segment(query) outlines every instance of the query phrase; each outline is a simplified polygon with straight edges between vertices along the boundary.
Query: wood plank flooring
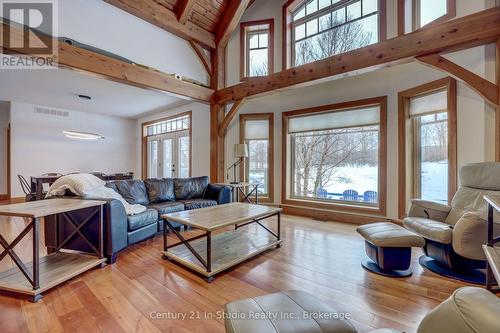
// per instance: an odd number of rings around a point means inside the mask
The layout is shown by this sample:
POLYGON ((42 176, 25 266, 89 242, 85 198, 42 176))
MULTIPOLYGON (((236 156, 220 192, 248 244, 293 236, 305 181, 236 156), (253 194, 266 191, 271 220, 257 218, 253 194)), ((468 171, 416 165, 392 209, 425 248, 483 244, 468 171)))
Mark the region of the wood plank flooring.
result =
MULTIPOLYGON (((356 225, 316 221, 300 217, 282 216, 283 247, 269 251, 218 276, 213 283, 208 284, 201 278, 174 264, 161 259, 162 238, 158 237, 131 247, 120 254, 116 264, 89 271, 45 293, 41 302, 34 304, 24 299, 0 293, 0 332, 205 332, 209 333, 224 332, 223 319, 218 316, 226 303, 239 299, 285 290, 303 290, 315 295, 339 311, 349 315, 355 326, 362 332, 375 328, 389 327, 408 332, 415 332, 421 318, 463 284, 424 270, 416 263, 421 250, 414 249, 412 267, 414 274, 411 278, 392 279, 369 273, 361 268, 360 261, 364 253, 363 239, 355 231, 356 225)), ((4 222, 0 227, 0 233, 5 226, 4 222)))

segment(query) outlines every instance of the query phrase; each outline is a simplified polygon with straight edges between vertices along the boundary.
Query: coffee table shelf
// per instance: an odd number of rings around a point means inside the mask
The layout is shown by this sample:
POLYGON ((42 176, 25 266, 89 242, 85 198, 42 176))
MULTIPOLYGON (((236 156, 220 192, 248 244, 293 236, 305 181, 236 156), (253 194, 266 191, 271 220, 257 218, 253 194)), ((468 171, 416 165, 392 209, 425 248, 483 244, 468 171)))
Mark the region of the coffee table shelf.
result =
MULTIPOLYGON (((219 273, 238 264, 279 245, 282 241, 265 232, 252 233, 245 229, 238 229, 238 230, 226 232, 212 236, 212 271, 209 273, 199 260, 184 246, 180 245, 164 252, 165 256, 174 261, 178 262, 203 275, 209 277, 219 273)), ((204 258, 207 254, 207 239, 199 239, 191 242, 192 247, 204 258)))
MULTIPOLYGON (((34 290, 32 286, 29 282, 17 267, 12 268, 6 271, 0 273, 0 289, 6 290, 33 296, 37 295, 70 279, 90 269, 103 264, 106 260, 105 258, 101 259, 97 257, 83 254, 60 252, 48 255, 44 257, 40 258, 39 265, 40 285, 39 289, 34 290)), ((33 272, 33 262, 24 263, 29 271, 33 272)))
POLYGON ((282 209, 273 207, 241 203, 232 203, 223 205, 162 215, 164 223, 164 245, 163 258, 175 262, 204 276, 209 283, 215 275, 272 248, 281 246, 280 230, 282 209), (171 222, 180 223, 205 232, 188 239, 178 232, 171 222), (277 217, 276 232, 261 221, 273 217, 277 217), (166 232, 170 229, 180 241, 173 244, 168 244, 166 232), (242 228, 249 225, 255 225, 256 229, 242 228), (235 229, 230 231, 226 229, 231 226, 235 229))

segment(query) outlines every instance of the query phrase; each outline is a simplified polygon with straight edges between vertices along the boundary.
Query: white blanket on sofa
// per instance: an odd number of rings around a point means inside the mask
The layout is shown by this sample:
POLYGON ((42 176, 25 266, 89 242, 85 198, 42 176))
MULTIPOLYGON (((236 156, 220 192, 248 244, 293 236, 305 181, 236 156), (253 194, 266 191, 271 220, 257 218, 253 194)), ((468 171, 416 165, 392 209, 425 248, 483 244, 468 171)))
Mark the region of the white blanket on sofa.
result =
POLYGON ((127 215, 135 215, 144 212, 147 208, 141 205, 134 205, 130 204, 118 193, 112 189, 105 186, 106 183, 102 180, 95 176, 90 174, 72 174, 61 177, 52 184, 46 196, 48 198, 65 195, 66 190, 68 190, 84 199, 115 199, 121 201, 125 208, 127 215))

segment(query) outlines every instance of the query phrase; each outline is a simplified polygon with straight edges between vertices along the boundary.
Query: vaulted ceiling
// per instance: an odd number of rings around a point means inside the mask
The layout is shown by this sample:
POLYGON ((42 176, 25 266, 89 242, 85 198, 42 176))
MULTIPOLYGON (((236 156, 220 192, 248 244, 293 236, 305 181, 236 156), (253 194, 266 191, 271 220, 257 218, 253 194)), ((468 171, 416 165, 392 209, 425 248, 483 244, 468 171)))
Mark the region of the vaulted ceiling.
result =
POLYGON ((187 20, 203 29, 213 33, 215 33, 217 26, 228 6, 230 0, 194 0, 190 1, 184 0, 151 0, 155 2, 180 16, 182 11, 188 11, 186 15, 187 20), (191 6, 191 10, 186 10, 186 6, 191 6))
POLYGON ((103 0, 106 2, 161 28, 189 41, 196 42, 208 49, 214 49, 219 46, 225 46, 231 33, 235 29, 245 10, 254 0, 103 0))

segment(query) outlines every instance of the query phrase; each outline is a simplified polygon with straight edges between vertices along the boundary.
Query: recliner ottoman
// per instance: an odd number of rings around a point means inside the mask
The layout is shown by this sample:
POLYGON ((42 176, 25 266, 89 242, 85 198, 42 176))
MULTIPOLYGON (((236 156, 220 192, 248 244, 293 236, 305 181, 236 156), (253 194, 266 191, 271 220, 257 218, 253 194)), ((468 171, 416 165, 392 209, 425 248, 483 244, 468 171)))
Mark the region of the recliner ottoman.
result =
POLYGON ((396 224, 388 222, 381 222, 361 226, 357 228, 357 232, 365 239, 365 251, 369 259, 362 261, 362 266, 370 271, 381 275, 393 277, 406 277, 411 275, 412 271, 409 269, 411 261, 411 253, 412 247, 421 247, 425 245, 425 240, 418 235, 396 224))

